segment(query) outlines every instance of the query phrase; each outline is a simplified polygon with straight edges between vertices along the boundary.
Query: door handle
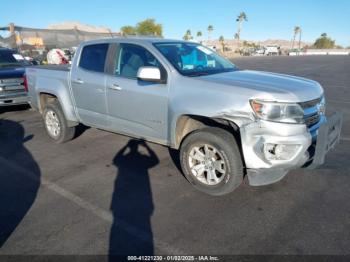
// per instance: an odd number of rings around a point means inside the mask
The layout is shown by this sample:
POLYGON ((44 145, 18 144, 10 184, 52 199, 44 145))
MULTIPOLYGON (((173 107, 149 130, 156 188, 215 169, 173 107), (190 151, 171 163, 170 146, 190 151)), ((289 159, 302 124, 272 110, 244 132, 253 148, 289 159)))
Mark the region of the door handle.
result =
POLYGON ((73 83, 78 84, 83 84, 84 82, 84 81, 80 79, 75 79, 77 80, 73 80, 73 83))
POLYGON ((113 84, 108 87, 113 90, 121 91, 123 89, 117 84, 113 84))

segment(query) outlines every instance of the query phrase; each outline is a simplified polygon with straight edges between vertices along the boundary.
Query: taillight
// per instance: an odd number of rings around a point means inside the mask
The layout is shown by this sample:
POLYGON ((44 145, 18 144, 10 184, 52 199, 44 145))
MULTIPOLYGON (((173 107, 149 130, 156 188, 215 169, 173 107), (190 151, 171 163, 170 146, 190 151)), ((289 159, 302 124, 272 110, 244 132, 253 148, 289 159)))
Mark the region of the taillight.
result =
POLYGON ((28 84, 26 75, 24 75, 23 78, 23 83, 25 91, 28 92, 28 84))

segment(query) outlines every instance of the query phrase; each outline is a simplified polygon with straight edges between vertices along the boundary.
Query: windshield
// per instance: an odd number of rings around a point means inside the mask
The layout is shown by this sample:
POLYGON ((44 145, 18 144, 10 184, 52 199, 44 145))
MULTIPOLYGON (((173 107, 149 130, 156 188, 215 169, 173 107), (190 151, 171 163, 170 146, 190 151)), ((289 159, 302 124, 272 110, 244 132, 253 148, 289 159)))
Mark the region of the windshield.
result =
POLYGON ((0 50, 0 68, 9 67, 17 66, 21 66, 21 64, 20 62, 16 60, 15 55, 12 51, 6 50, 0 50))
POLYGON ((154 45, 166 58, 177 70, 181 74, 187 76, 196 76, 214 74, 233 71, 238 70, 236 66, 229 61, 220 56, 212 50, 199 44, 193 43, 175 42, 170 43, 155 43, 154 45))

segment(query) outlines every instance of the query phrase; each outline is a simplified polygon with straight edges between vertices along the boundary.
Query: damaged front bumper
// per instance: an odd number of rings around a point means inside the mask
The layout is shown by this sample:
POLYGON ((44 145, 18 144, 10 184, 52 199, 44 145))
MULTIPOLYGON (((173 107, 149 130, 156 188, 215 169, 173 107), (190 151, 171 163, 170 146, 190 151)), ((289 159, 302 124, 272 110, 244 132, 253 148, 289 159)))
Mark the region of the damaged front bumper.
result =
POLYGON ((281 180, 290 170, 302 167, 313 169, 324 163, 326 153, 339 141, 342 122, 342 117, 341 113, 336 113, 329 117, 322 116, 317 124, 309 129, 305 124, 291 124, 262 121, 252 122, 241 127, 241 133, 242 147, 250 185, 255 186, 267 185, 281 180))

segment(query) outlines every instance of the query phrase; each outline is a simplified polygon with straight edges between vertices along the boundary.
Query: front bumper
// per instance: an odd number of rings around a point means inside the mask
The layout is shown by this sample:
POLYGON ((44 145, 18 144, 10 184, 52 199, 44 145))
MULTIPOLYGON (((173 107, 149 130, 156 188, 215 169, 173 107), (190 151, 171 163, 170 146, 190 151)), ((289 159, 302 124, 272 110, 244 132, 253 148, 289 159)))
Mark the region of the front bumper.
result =
POLYGON ((338 112, 327 119, 327 122, 321 125, 317 133, 317 138, 315 142, 312 146, 311 151, 315 153, 312 155, 314 156, 310 155, 310 161, 304 166, 310 169, 314 169, 323 164, 325 160, 325 157, 329 150, 333 148, 339 142, 342 124, 342 114, 338 112))
POLYGON ((241 133, 242 147, 250 185, 257 186, 270 184, 281 180, 290 170, 302 167, 306 167, 311 169, 323 164, 325 156, 330 149, 334 147, 339 140, 342 123, 342 114, 336 113, 327 119, 323 115, 318 124, 309 129, 304 125, 276 123, 267 121, 260 121, 251 123, 241 127, 241 133), (297 145, 295 153, 291 155, 289 159, 269 159, 266 155, 264 148, 266 144, 287 145, 297 145))

